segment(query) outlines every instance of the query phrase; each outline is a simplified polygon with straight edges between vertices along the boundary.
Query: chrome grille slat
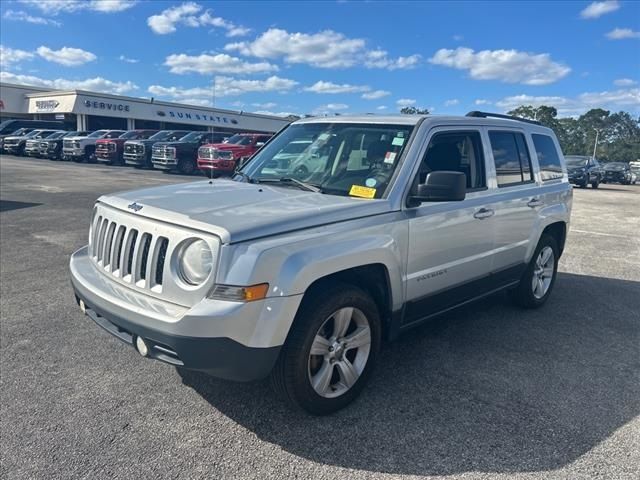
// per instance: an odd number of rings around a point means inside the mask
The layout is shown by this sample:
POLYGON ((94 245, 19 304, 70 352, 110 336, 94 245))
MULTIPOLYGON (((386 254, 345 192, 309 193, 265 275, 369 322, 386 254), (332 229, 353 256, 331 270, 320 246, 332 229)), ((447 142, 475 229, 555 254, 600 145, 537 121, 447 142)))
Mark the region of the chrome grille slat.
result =
POLYGON ((116 276, 120 275, 121 270, 120 267, 120 259, 124 238, 126 227, 120 224, 117 229, 116 233, 114 236, 114 241, 112 249, 112 256, 110 261, 111 269, 111 273, 116 276))
POLYGON ((102 260, 104 241, 106 230, 109 221, 105 218, 102 222, 99 228, 100 229, 96 246, 97 256, 97 260, 100 265, 102 260))
POLYGON ((143 233, 140 237, 137 243, 134 255, 134 262, 132 266, 132 270, 134 282, 140 286, 145 286, 145 280, 147 277, 148 259, 152 238, 149 233, 143 233))
POLYGON ((138 235, 138 231, 135 229, 130 229, 128 233, 126 242, 122 254, 120 269, 122 273, 122 278, 130 282, 132 269, 133 258, 132 258, 135 253, 136 243, 138 235))
POLYGON ((111 222, 108 226, 106 231, 105 238, 102 255, 103 261, 103 266, 108 269, 110 268, 111 264, 111 251, 113 239, 114 234, 116 225, 115 222, 111 222))

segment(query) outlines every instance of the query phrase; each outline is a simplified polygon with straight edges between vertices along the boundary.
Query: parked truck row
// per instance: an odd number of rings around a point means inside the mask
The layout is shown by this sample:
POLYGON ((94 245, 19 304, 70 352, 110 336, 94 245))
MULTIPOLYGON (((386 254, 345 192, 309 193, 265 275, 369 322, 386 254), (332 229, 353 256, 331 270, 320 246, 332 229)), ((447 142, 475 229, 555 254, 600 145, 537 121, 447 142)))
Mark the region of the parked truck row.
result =
MULTIPOLYGON (((210 176, 230 175, 270 139, 270 134, 245 133, 231 134, 227 133, 180 130, 160 130, 142 129, 125 131, 121 130, 107 129, 92 131, 65 131, 58 127, 62 125, 57 122, 33 122, 31 127, 27 121, 22 121, 18 129, 0 136, 0 152, 16 155, 80 162, 97 162, 112 165, 128 165, 138 168, 153 168, 168 172, 176 171, 185 174, 192 174, 199 170, 210 176)), ((0 124, 0 133, 4 127, 0 124)))

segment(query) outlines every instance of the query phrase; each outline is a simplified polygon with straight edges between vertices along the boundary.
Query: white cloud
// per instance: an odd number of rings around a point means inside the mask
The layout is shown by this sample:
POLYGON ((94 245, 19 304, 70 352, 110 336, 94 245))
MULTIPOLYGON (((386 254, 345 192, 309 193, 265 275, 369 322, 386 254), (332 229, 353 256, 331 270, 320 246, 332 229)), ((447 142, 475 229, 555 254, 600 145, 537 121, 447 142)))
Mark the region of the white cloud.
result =
POLYGON ((461 35, 455 35, 452 37, 454 41, 461 41, 465 38, 461 35))
POLYGON ((342 103, 330 103, 325 105, 321 105, 312 111, 312 114, 317 115, 326 115, 334 113, 340 111, 348 109, 349 105, 342 103))
POLYGON ((22 3, 37 9, 44 13, 52 15, 56 15, 62 12, 68 13, 86 10, 94 11, 104 13, 117 13, 128 9, 134 6, 138 0, 18 0, 22 3))
POLYGON ((253 103, 252 106, 262 109, 271 109, 278 105, 277 104, 273 102, 268 102, 264 103, 253 103))
MULTIPOLYGON (((166 98, 175 101, 186 103, 187 99, 211 103, 212 99, 220 97, 235 96, 255 92, 270 92, 283 93, 289 91, 299 83, 295 81, 275 76, 272 76, 264 80, 245 80, 222 76, 217 76, 215 79, 215 86, 187 88, 177 87, 165 87, 158 85, 152 85, 148 88, 148 92, 155 96, 166 98)), ((239 108, 244 106, 245 104, 241 102, 233 102, 232 105, 239 108)))
POLYGON ((448 99, 450 100, 446 100, 444 103, 445 106, 454 106, 459 104, 461 102, 457 99, 448 99))
POLYGON ((386 51, 378 49, 372 50, 367 50, 365 40, 356 38, 348 38, 344 34, 330 30, 326 30, 312 34, 296 32, 292 33, 282 29, 271 28, 252 41, 232 43, 225 46, 227 51, 238 51, 243 55, 269 59, 277 59, 282 58, 286 63, 295 64, 305 64, 321 68, 345 68, 357 65, 364 65, 370 68, 385 68, 390 70, 412 68, 420 61, 419 55, 412 55, 407 57, 389 58, 386 51))
POLYGON ((123 55, 119 55, 119 60, 124 62, 127 63, 136 64, 134 63, 139 63, 139 60, 137 59, 127 57, 123 55))
POLYGON ((36 16, 31 15, 24 11, 7 10, 3 16, 4 19, 12 21, 19 21, 33 24, 42 25, 49 25, 58 27, 62 26, 60 22, 50 19, 42 17, 36 16))
POLYGON ((388 51, 378 49, 366 53, 364 65, 369 68, 382 68, 390 70, 403 69, 411 69, 418 65, 422 57, 416 54, 405 57, 399 57, 395 59, 388 58, 388 51))
POLYGON ((384 105, 382 105, 375 108, 378 110, 386 110, 388 107, 384 105))
POLYGON ((367 92, 371 90, 371 86, 363 85, 337 84, 325 81, 319 81, 309 87, 304 88, 305 91, 321 94, 337 94, 350 93, 367 92))
POLYGON ((0 66, 7 67, 20 62, 24 60, 28 60, 34 58, 34 54, 28 51, 6 47, 0 44, 0 66))
POLYGON ((122 94, 138 89, 137 85, 129 81, 125 82, 117 82, 98 77, 81 80, 73 80, 60 78, 56 79, 43 79, 36 76, 15 74, 10 72, 2 71, 0 74, 0 80, 4 82, 39 86, 56 90, 73 90, 73 89, 94 91, 103 93, 122 94))
POLYGON ((506 83, 519 83, 529 85, 545 85, 556 81, 566 76, 571 70, 568 66, 552 61, 549 54, 536 54, 511 50, 485 50, 476 52, 472 49, 463 47, 455 49, 439 49, 428 62, 461 70, 468 70, 471 78, 482 80, 499 80, 506 83))
POLYGON ((476 99, 474 102, 475 105, 490 105, 492 102, 486 99, 476 99))
POLYGON ((376 91, 367 92, 362 95, 361 98, 368 100, 378 99, 382 98, 391 94, 391 92, 384 90, 374 90, 376 91))
POLYGON ((203 11, 203 7, 195 2, 189 1, 177 6, 171 7, 164 10, 159 14, 148 17, 147 23, 153 32, 160 35, 164 35, 172 33, 176 31, 178 26, 184 26, 193 28, 210 26, 225 29, 227 37, 234 37, 247 35, 251 30, 233 23, 220 17, 214 16, 210 10, 203 11))
POLYGON ((416 104, 416 100, 414 99, 403 98, 396 101, 396 105, 399 107, 406 107, 411 106, 416 104))
POLYGON ((535 106, 546 105, 557 107, 559 113, 563 115, 574 115, 583 113, 588 110, 594 108, 602 108, 615 110, 619 108, 632 109, 637 112, 640 111, 640 88, 630 88, 628 89, 619 89, 614 91, 592 92, 586 92, 574 97, 552 96, 533 96, 524 94, 506 97, 495 103, 497 106, 507 111, 522 105, 531 105, 535 106))
POLYGON ((95 54, 78 48, 64 47, 58 50, 54 50, 44 46, 37 47, 36 53, 45 60, 67 66, 78 66, 93 61, 97 58, 95 54))
POLYGON ((616 28, 605 35, 608 39, 613 40, 640 38, 640 31, 635 31, 629 28, 616 28))
POLYGON ((259 110, 252 112, 252 113, 264 115, 275 116, 283 117, 294 116, 299 116, 299 114, 292 112, 275 112, 267 110, 259 110))
POLYGON ((617 79, 613 81, 614 85, 622 87, 631 86, 636 85, 638 82, 632 79, 626 78, 620 78, 622 79, 617 79))
POLYGON ((592 19, 597 18, 603 15, 614 11, 619 9, 621 4, 616 0, 609 0, 607 1, 595 1, 590 4, 580 12, 580 16, 584 19, 592 19))
POLYGON ((251 74, 272 72, 278 70, 278 67, 267 62, 250 63, 226 54, 203 54, 196 56, 192 56, 185 54, 172 54, 167 57, 164 64, 170 68, 170 72, 178 74, 193 73, 208 75, 219 73, 224 74, 251 74))

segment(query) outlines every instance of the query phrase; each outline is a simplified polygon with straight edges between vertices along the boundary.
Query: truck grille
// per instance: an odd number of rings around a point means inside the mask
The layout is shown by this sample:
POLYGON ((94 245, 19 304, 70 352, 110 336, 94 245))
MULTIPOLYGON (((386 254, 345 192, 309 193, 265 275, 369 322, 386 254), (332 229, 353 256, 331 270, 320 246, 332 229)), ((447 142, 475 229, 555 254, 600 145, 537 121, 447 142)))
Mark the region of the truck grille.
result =
POLYGON ((144 145, 142 144, 135 144, 125 143, 124 150, 125 153, 134 154, 143 154, 145 149, 144 145))
POLYGON ((106 142, 102 143, 97 143, 96 148, 96 152, 109 153, 116 151, 116 144, 113 142, 106 142))
POLYGON ((175 147, 155 146, 152 149, 152 159, 169 160, 173 160, 175 157, 175 147))
POLYGON ((204 159, 210 160, 221 159, 229 160, 233 158, 232 152, 227 150, 220 150, 213 147, 201 147, 198 152, 199 158, 204 159))

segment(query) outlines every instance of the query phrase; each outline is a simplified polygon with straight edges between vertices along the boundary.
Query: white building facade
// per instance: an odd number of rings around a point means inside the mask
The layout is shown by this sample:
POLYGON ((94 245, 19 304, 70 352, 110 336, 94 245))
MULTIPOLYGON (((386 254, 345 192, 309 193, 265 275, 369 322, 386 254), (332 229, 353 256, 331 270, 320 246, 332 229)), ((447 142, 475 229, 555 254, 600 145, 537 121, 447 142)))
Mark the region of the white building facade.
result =
POLYGON ((29 86, 0 83, 0 121, 20 118, 24 119, 57 120, 64 121, 68 129, 86 130, 109 129, 181 129, 236 133, 241 132, 273 133, 278 131, 292 121, 292 118, 287 118, 196 106, 116 95, 77 90, 65 91, 53 91, 29 86))

